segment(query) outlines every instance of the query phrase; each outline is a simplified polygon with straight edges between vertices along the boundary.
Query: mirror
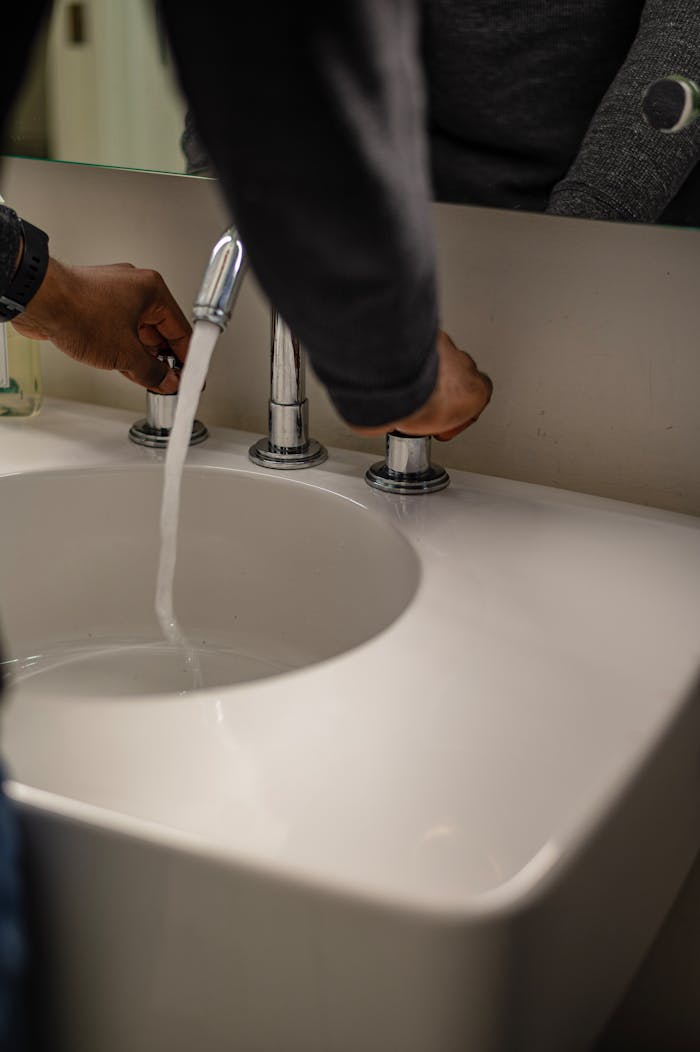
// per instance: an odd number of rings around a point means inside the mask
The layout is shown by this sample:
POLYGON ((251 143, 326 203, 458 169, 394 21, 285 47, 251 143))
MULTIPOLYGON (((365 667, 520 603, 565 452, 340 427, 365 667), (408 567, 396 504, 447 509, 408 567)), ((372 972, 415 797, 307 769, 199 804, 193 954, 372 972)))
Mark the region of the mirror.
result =
POLYGON ((180 142, 185 123, 186 106, 177 86, 162 27, 150 0, 83 0, 79 2, 55 0, 49 22, 35 49, 33 60, 8 128, 6 150, 13 155, 79 163, 185 174, 187 163, 180 142))
MULTIPOLYGON (((700 120, 676 136, 649 129, 642 116, 642 95, 645 85, 662 75, 678 73, 700 81, 700 15, 690 13, 691 3, 676 17, 663 0, 589 0, 583 5, 529 4, 527 14, 497 0, 422 0, 423 59, 427 76, 433 179, 437 200, 597 219, 621 219, 700 227, 700 120), (681 54, 688 69, 676 69, 681 54)), ((181 142, 186 108, 176 86, 165 36, 150 0, 57 0, 10 130, 8 152, 25 156, 178 173, 205 174, 206 169, 188 164, 181 142)))

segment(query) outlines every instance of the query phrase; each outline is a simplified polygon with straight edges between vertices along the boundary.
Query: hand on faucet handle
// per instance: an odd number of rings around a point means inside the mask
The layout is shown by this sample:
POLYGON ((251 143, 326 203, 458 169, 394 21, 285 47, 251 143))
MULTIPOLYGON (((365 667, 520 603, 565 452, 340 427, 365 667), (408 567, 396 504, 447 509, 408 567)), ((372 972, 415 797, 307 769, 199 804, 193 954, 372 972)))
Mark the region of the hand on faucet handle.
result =
POLYGON ((447 333, 438 331, 437 348, 439 359, 438 379, 432 394, 426 403, 412 414, 400 420, 388 422, 380 427, 364 428, 356 426, 352 429, 363 435, 376 435, 397 430, 407 435, 430 435, 442 441, 451 439, 476 422, 490 401, 493 390, 493 383, 487 375, 479 370, 473 358, 455 345, 447 333))
POLYGON ((178 372, 158 356, 166 352, 181 362, 186 358, 192 329, 161 276, 154 271, 135 268, 131 264, 85 267, 72 267, 51 259, 42 284, 25 311, 12 322, 19 332, 34 339, 46 339, 74 359, 101 369, 115 369, 137 384, 163 394, 173 394, 178 388, 178 372))

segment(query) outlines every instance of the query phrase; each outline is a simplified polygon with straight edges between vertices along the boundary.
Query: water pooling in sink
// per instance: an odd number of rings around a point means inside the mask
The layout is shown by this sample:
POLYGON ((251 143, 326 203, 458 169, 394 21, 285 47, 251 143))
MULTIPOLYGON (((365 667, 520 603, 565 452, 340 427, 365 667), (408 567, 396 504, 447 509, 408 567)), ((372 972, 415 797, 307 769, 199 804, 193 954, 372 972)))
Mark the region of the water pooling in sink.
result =
POLYGON ((185 666, 191 673, 193 689, 204 686, 198 651, 187 639, 180 626, 174 609, 173 590, 177 550, 181 481, 198 403, 213 350, 221 331, 217 325, 206 321, 200 321, 195 324, 186 363, 181 375, 176 413, 166 453, 160 521, 161 543, 156 588, 155 607, 158 620, 166 640, 184 654, 185 666))
MULTIPOLYGON (((174 604, 182 630, 199 651, 205 689, 248 682, 313 665, 366 642, 388 627, 410 603, 420 580, 420 563, 414 549, 392 524, 355 501, 304 480, 257 472, 232 449, 230 465, 206 466, 206 455, 185 466, 182 483, 174 604)), ((13 554, 3 567, 2 634, 16 700, 30 719, 45 727, 53 701, 191 693, 192 676, 163 636, 153 607, 160 548, 159 518, 163 466, 147 456, 142 464, 123 464, 124 429, 115 428, 113 465, 33 472, 0 478, 0 548, 13 554)), ((335 478, 331 470, 326 476, 331 487, 335 478)))
POLYGON ((176 694, 183 696, 203 687, 222 687, 241 682, 250 682, 292 670, 296 666, 253 657, 206 640, 200 640, 196 649, 186 640, 187 649, 195 655, 197 682, 193 684, 195 669, 182 663, 182 644, 174 646, 164 641, 144 642, 140 640, 111 636, 105 639, 93 639, 84 644, 68 643, 42 648, 41 652, 5 662, 4 667, 11 679, 20 684, 23 699, 40 701, 47 697, 74 701, 99 697, 105 694, 118 697, 139 696, 145 694, 176 694))

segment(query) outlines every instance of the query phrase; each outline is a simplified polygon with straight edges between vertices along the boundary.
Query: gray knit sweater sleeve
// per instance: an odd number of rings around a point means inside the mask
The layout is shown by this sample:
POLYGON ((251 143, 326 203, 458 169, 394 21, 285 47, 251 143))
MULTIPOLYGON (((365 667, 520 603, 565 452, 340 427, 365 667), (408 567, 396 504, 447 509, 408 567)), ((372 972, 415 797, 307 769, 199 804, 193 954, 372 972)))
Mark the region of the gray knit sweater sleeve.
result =
POLYGON ((664 135, 648 127, 642 115, 641 102, 644 89, 654 80, 675 73, 700 81, 700 6, 697 0, 647 0, 634 44, 596 112, 576 158, 565 176, 552 190, 548 211, 553 214, 615 220, 655 222, 680 189, 700 158, 700 121, 678 135, 664 135))

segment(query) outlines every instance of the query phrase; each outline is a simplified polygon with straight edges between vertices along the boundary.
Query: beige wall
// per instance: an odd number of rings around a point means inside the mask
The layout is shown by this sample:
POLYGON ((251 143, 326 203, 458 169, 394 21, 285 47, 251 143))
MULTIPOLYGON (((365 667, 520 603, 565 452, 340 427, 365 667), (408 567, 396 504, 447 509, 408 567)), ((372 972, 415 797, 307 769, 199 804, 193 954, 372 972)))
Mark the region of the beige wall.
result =
MULTIPOLYGON (((437 446, 436 457, 449 466, 579 490, 700 515, 700 237, 691 231, 594 223, 442 205, 436 211, 445 328, 495 379, 495 399, 479 424, 447 446, 437 446)), ((192 300, 211 244, 227 220, 213 183, 203 180, 15 160, 6 162, 0 186, 11 204, 50 232, 54 253, 77 264, 128 260, 161 271, 186 310, 192 300)), ((216 353, 199 415, 207 422, 263 431, 266 417, 268 320, 265 302, 251 279, 216 353)), ((143 411, 142 394, 120 377, 79 367, 49 347, 44 357, 46 393, 143 411)), ((377 450, 382 443, 358 440, 338 418, 317 384, 310 382, 312 434, 328 444, 377 450)))

